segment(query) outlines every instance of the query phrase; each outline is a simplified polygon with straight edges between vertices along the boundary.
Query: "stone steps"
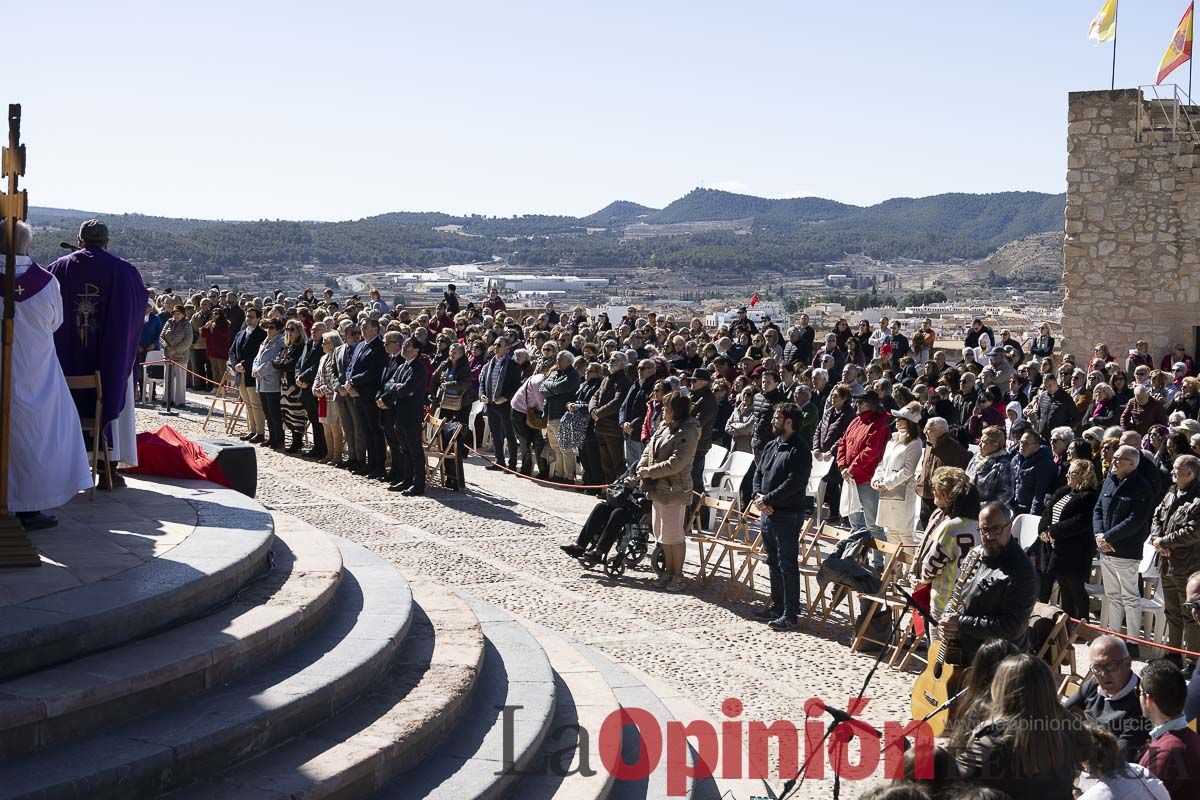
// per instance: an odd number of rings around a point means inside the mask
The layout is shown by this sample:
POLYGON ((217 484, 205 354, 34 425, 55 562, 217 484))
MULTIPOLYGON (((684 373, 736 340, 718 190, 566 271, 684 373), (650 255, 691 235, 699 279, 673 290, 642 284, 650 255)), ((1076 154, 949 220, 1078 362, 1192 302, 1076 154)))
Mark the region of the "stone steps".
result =
POLYGON ((548 658, 531 633, 510 614, 463 593, 463 598, 478 618, 486 641, 482 670, 465 717, 431 758, 391 780, 372 796, 378 800, 410 800, 414 798, 434 798, 438 800, 492 800, 503 797, 534 760, 553 720, 556 702, 554 677, 548 658), (504 707, 521 706, 511 713, 510 730, 506 737, 504 707))
POLYGON ((0 765, 0 799, 28 799, 152 797, 260 753, 335 715, 364 692, 388 667, 412 620, 412 597, 404 580, 390 565, 353 543, 337 540, 345 570, 327 622, 292 651, 234 683, 142 719, 114 727, 82 741, 37 753, 28 758, 0 765))
POLYGON ((5 607, 0 615, 0 679, 13 677, 127 642, 205 612, 209 607, 227 600, 253 576, 264 568, 273 537, 271 517, 259 504, 235 492, 198 481, 164 481, 168 487, 204 487, 203 493, 174 498, 174 502, 191 504, 197 525, 190 535, 166 554, 98 581, 5 607))
POLYGON ((83 736, 100 726, 111 726, 214 687, 282 653, 310 634, 324 619, 341 575, 341 552, 327 535, 293 519, 275 516, 274 571, 264 579, 243 589, 232 603, 206 617, 132 643, 0 683, 0 761, 83 736))
POLYGON ((414 623, 392 668, 365 696, 334 719, 293 740, 206 783, 169 795, 172 800, 268 800, 364 797, 398 773, 424 761, 466 714, 484 657, 484 637, 478 619, 464 601, 450 591, 435 584, 414 584, 414 623))

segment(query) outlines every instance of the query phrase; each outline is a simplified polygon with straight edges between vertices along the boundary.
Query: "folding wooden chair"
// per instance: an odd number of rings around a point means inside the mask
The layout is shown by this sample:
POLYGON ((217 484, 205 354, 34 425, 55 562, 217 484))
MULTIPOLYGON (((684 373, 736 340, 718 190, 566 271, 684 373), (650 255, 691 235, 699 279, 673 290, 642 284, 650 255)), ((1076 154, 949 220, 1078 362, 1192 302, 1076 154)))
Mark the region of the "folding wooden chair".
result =
POLYGON ((448 475, 447 462, 453 463, 458 456, 458 440, 463 428, 458 426, 444 438, 442 434, 444 420, 440 417, 427 415, 423 431, 424 458, 427 483, 448 487, 448 475))
POLYGON ((232 384, 231 374, 227 372, 218 384, 216 393, 212 395, 209 409, 202 427, 206 432, 219 403, 221 407, 222 420, 226 434, 232 435, 236 430, 237 423, 242 419, 243 404, 236 388, 232 384))
POLYGON ((802 530, 799 545, 798 567, 804 590, 806 608, 810 607, 814 601, 813 585, 816 584, 818 594, 820 589, 817 579, 823 556, 820 546, 822 542, 829 543, 841 538, 833 533, 841 530, 830 525, 814 516, 806 522, 806 528, 802 530))
POLYGON ((75 376, 66 376, 68 387, 71 392, 86 391, 94 391, 96 400, 94 414, 90 417, 81 417, 81 423, 84 435, 91 434, 91 440, 88 454, 92 471, 92 486, 89 499, 94 500, 97 480, 99 474, 98 465, 101 457, 105 465, 105 474, 111 486, 112 468, 107 447, 99 421, 103 418, 103 403, 100 372, 96 371, 93 375, 75 376))
POLYGON ((755 592, 755 574, 758 563, 765 561, 765 550, 762 538, 760 514, 751 507, 745 513, 737 512, 736 524, 728 527, 733 536, 716 541, 716 546, 721 548, 710 575, 715 573, 723 560, 727 563, 731 580, 724 595, 731 600, 738 600, 744 589, 749 588, 751 592, 755 592))
MULTIPOLYGON (((852 627, 856 626, 857 613, 855 599, 856 592, 843 584, 822 584, 818 582, 817 589, 810 602, 801 621, 802 625, 815 616, 820 610, 821 616, 821 624, 817 634, 823 633, 834 610, 843 600, 847 603, 849 623, 852 627), (830 593, 826 597, 826 589, 832 587, 830 593)), ((870 539, 865 544, 868 549, 882 543, 877 540, 870 539)), ((819 531, 818 536, 818 544, 823 537, 819 531)), ((827 527, 823 523, 822 530, 827 527)))
POLYGON ((726 528, 737 523, 739 516, 732 501, 719 499, 706 495, 701 497, 692 516, 690 528, 687 534, 688 539, 697 543, 700 560, 697 578, 703 585, 709 579, 708 570, 709 563, 719 540, 733 538, 726 528), (707 528, 703 522, 705 509, 709 511, 707 528))
POLYGON ((885 647, 895 647, 899 652, 898 639, 903 629, 900 623, 908 610, 906 600, 894 589, 897 583, 905 574, 904 566, 912 564, 914 555, 911 549, 887 541, 872 540, 876 548, 885 554, 885 563, 881 576, 881 587, 879 592, 871 594, 861 594, 858 599, 867 603, 851 646, 851 651, 859 651, 866 642, 885 647), (886 608, 894 619, 895 638, 887 642, 871 638, 868 634, 870 623, 878 612, 886 608))

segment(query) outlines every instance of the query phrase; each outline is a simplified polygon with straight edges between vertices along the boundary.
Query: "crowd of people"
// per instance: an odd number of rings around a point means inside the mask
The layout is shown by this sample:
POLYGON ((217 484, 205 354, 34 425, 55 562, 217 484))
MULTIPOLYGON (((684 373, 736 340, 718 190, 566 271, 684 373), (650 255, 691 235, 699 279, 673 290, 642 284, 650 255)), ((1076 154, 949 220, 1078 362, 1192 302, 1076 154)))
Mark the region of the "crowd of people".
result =
MULTIPOLYGON (((136 359, 164 350, 170 399, 185 406, 187 387, 202 391, 228 380, 245 403, 248 441, 346 469, 411 496, 426 489, 420 425, 432 408, 474 448, 482 448, 483 418, 491 435, 491 469, 505 469, 581 491, 604 487, 634 490, 642 500, 609 509, 563 549, 587 563, 604 559, 620 527, 647 512, 666 565, 658 585, 670 591, 684 590, 685 537, 704 489, 704 458, 714 445, 753 455, 738 501, 759 516, 772 594, 758 616, 778 631, 795 629, 799 612, 798 539, 805 518, 816 511, 807 487, 815 464, 826 466, 823 517, 848 524, 851 539, 888 541, 914 549, 912 581, 926 596, 939 638, 956 640, 969 667, 963 692, 949 710, 947 747, 936 752, 931 773, 878 790, 880 797, 1069 796, 1180 798, 1200 797, 1200 738, 1186 726, 1200 714, 1200 679, 1187 680, 1195 664, 1173 653, 1134 672, 1134 645, 1108 634, 1091 643, 1091 675, 1064 705, 1046 663, 1027 654, 1030 609, 1053 596, 1075 618, 1090 619, 1086 582, 1098 555, 1109 630, 1141 635, 1141 562, 1155 556, 1171 648, 1197 652, 1200 637, 1200 382, 1183 347, 1157 357, 1140 341, 1119 360, 1100 342, 1088 357, 1060 352, 1047 325, 1028 343, 976 320, 957 350, 940 349, 930 318, 906 335, 900 322, 841 321, 820 337, 804 315, 784 330, 767 317, 755 323, 743 308, 720 328, 631 307, 619 321, 578 307, 511 314, 495 289, 478 303, 464 301, 451 285, 435 309, 419 312, 389 306, 376 292, 338 301, 333 292, 256 296, 215 287, 187 295, 144 288, 133 267, 107 253, 107 227, 91 220, 81 227, 78 250, 43 270, 22 254, 18 323, 27 327, 14 358, 32 358, 53 339, 61 367, 45 371, 41 403, 77 427, 63 376, 100 373, 105 402, 101 421, 114 461, 137 462, 130 440, 136 359), (1039 517, 1037 541, 1024 549, 1013 533, 1020 515, 1039 517), (485 410, 471 425, 471 407, 479 402, 485 410)), ((84 487, 83 450, 59 447, 52 481, 18 473, 11 505, 31 529, 54 524, 38 511, 84 487)), ((14 420, 36 432, 51 424, 36 398, 14 408, 14 420)), ((17 437, 12 469, 25 470, 39 442, 17 437)), ((27 255, 31 232, 19 226, 17 250, 27 255)), ((460 461, 450 482, 463 485, 460 461)))

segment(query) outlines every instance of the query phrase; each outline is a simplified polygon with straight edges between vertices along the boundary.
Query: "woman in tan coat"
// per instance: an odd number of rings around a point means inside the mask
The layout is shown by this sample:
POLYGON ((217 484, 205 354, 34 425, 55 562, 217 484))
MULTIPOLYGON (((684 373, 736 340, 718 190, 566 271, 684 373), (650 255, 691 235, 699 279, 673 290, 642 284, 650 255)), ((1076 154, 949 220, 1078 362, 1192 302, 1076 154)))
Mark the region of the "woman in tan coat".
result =
POLYGON ((700 436, 700 423, 690 416, 691 411, 689 398, 673 391, 663 401, 663 421, 651 436, 638 464, 637 477, 643 480, 644 490, 652 502, 652 526, 656 538, 663 548, 666 567, 664 576, 658 579, 657 586, 675 592, 684 589, 683 568, 686 550, 686 514, 692 495, 691 470, 700 436))

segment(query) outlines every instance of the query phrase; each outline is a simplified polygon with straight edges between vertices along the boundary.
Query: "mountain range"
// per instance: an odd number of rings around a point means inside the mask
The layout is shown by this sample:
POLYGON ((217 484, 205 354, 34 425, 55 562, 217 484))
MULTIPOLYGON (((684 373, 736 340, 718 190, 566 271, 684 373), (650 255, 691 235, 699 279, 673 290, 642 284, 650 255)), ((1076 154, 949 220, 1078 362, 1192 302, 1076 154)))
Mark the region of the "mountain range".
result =
POLYGON ((773 199, 700 188, 659 209, 621 199, 588 216, 522 215, 509 218, 429 212, 396 212, 343 222, 202 220, 36 207, 29 211, 35 229, 35 256, 44 261, 58 253, 58 242, 69 237, 83 218, 104 217, 112 231, 113 251, 135 262, 181 262, 211 270, 259 264, 391 267, 430 267, 470 260, 504 259, 513 264, 587 267, 686 268, 720 277, 751 269, 793 274, 819 271, 822 264, 856 252, 875 257, 938 260, 983 258, 1010 241, 1035 233, 1061 229, 1065 196, 1040 193, 945 194, 922 198, 897 198, 864 208, 817 197, 773 199))

